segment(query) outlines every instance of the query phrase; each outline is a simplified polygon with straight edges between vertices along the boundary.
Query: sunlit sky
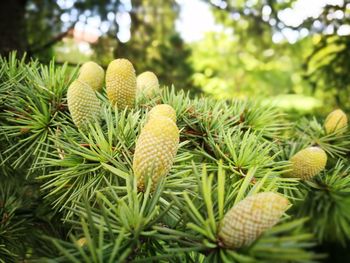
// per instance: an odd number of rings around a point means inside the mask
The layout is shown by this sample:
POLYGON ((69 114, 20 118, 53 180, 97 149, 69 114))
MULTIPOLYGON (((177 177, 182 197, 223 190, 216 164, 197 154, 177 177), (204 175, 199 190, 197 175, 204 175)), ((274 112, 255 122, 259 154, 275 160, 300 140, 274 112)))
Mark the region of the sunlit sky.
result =
MULTIPOLYGON (((186 42, 198 41, 203 38, 205 32, 224 30, 220 26, 216 24, 209 5, 200 0, 177 0, 181 7, 180 17, 177 22, 177 28, 186 42)), ((316 18, 322 12, 322 8, 327 4, 342 5, 344 0, 297 0, 291 9, 289 8, 279 13, 279 17, 286 25, 293 26, 298 26, 308 17, 312 17, 316 18)), ((280 33, 274 34, 273 38, 274 42, 279 42, 285 39, 292 43, 293 43, 300 37, 302 37, 308 34, 307 29, 304 29, 299 32, 286 28, 280 33)), ((346 35, 350 33, 350 25, 343 25, 337 33, 346 35)), ((263 14, 268 18, 271 11, 268 7, 263 9, 263 14)), ((344 14, 340 11, 335 13, 334 16, 341 18, 344 14)), ((329 28, 329 33, 332 33, 332 28, 329 28)), ((314 27, 318 27, 316 21, 314 27)))
POLYGON ((200 40, 204 36, 205 32, 212 31, 216 31, 221 30, 220 26, 216 24, 209 5, 200 0, 176 0, 180 5, 181 9, 180 16, 176 23, 176 27, 178 31, 182 36, 184 40, 188 42, 200 40))
MULTIPOLYGON (((200 0, 176 0, 179 4, 181 9, 179 18, 176 22, 176 28, 186 42, 198 41, 202 39, 206 32, 215 31, 220 31, 224 30, 223 26, 217 24, 211 11, 211 7, 206 3, 200 0)), ((292 7, 279 12, 278 16, 286 25, 293 26, 297 26, 308 17, 312 17, 316 18, 322 12, 322 8, 327 4, 342 5, 344 0, 297 0, 292 7)), ((131 0, 120 0, 123 4, 124 8, 116 13, 110 12, 108 15, 108 21, 117 20, 119 27, 118 39, 123 42, 127 42, 130 38, 130 31, 131 19, 129 13, 132 7, 131 0)), ((97 36, 107 31, 109 27, 109 21, 101 22, 101 19, 97 16, 91 16, 87 13, 79 16, 79 21, 76 25, 76 31, 85 32, 97 36)), ((276 32, 273 36, 273 42, 280 42, 286 40, 292 43, 308 34, 308 30, 304 29, 297 31, 285 27, 281 32, 276 32)), ((63 8, 70 8, 74 5, 74 0, 58 0, 58 4, 63 8)), ((337 32, 340 35, 350 35, 350 25, 342 25, 337 32)), ((76 14, 74 18, 74 11, 69 14, 67 13, 61 16, 62 21, 67 22, 71 21, 77 18, 76 14)), ((271 9, 267 5, 263 10, 263 18, 268 22, 271 9)), ((337 11, 329 18, 342 18, 344 15, 342 11, 337 11)), ((320 21, 315 21, 312 27, 316 28, 321 26, 320 21)), ((330 27, 326 29, 326 33, 333 33, 334 29, 330 27)), ((225 3, 218 0, 212 0, 212 2, 221 3, 225 3)))

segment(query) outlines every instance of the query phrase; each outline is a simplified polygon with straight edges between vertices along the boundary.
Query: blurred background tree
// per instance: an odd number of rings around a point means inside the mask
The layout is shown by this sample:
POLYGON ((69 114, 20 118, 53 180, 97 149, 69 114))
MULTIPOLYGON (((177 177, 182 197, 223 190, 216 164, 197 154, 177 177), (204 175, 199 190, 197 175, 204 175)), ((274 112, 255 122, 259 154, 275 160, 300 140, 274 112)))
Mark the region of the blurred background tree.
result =
POLYGON ((349 110, 350 80, 349 38, 350 30, 350 4, 348 0, 169 0, 53 0, 15 0, 0 2, 0 54, 5 55, 14 49, 45 62, 54 56, 59 63, 68 62, 74 65, 93 59, 105 67, 114 57, 127 57, 133 62, 138 73, 148 70, 154 71, 159 77, 162 84, 169 85, 173 84, 178 88, 194 91, 202 91, 218 98, 257 96, 264 96, 267 103, 274 102, 287 109, 302 110, 314 109, 323 103, 325 112, 334 107, 340 107, 349 110), (189 39, 184 36, 184 30, 191 28, 190 34, 196 35, 202 28, 208 27, 202 37, 189 39), (192 9, 187 14, 190 18, 179 27, 185 7, 192 9), (211 12, 214 25, 209 25, 206 12, 211 12))
POLYGON ((251 83, 250 87, 261 94, 266 95, 266 91, 276 94, 293 93, 311 95, 327 102, 329 106, 350 109, 348 98, 350 94, 350 78, 348 73, 350 68, 349 36, 350 30, 350 1, 344 0, 315 1, 289 0, 282 1, 272 0, 255 1, 251 0, 244 1, 228 0, 205 0, 212 8, 218 22, 233 30, 234 39, 231 46, 238 46, 229 53, 236 54, 235 62, 239 69, 236 76, 238 83, 233 86, 236 92, 240 91, 240 72, 244 72, 243 76, 247 79, 242 83, 251 83), (256 61, 257 67, 251 72, 242 59, 244 53, 254 57, 248 61, 256 61), (312 9, 302 11, 293 15, 293 9, 312 9), (254 80, 258 80, 258 87, 254 88, 254 80), (266 68, 266 74, 262 74, 261 68, 266 68), (271 87, 267 89, 263 88, 265 83, 271 87), (275 54, 266 59, 266 54, 275 54))
POLYGON ((175 24, 179 11, 179 6, 175 0, 164 1, 158 0, 121 1, 117 0, 91 0, 87 1, 75 0, 59 0, 55 1, 35 0, 17 0, 10 3, 1 2, 0 9, 3 14, 0 19, 1 25, 0 32, 4 32, 0 41, 0 53, 5 56, 12 50, 17 50, 20 54, 26 52, 29 57, 35 57, 43 61, 48 61, 55 55, 59 62, 67 61, 73 64, 81 63, 88 60, 93 59, 105 67, 115 57, 126 57, 133 62, 138 73, 148 70, 155 71, 162 83, 179 84, 182 88, 187 89, 191 87, 192 68, 188 60, 191 52, 175 29, 175 24), (94 29, 86 30, 86 24, 95 25, 94 29))
POLYGON ((191 77, 193 73, 192 68, 187 60, 190 55, 190 49, 186 47, 179 33, 175 28, 175 23, 180 11, 178 3, 174 0, 162 1, 164 0, 140 0, 136 1, 132 1, 133 8, 129 13, 131 18, 130 29, 131 38, 127 43, 119 42, 114 53, 116 57, 127 57, 134 62, 137 71, 142 72, 151 69, 156 72, 159 78, 165 83, 179 84, 183 89, 188 89, 191 84, 191 77))

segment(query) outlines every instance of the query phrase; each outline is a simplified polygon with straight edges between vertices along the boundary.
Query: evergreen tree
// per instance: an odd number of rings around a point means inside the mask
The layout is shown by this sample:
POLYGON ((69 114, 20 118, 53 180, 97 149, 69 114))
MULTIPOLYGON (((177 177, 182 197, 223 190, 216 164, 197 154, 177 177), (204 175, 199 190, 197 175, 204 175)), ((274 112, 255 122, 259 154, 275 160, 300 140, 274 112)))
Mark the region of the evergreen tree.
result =
MULTIPOLYGON (((299 21, 292 22, 284 17, 283 12, 287 12, 294 8, 298 1, 294 0, 281 1, 277 0, 247 1, 222 0, 218 1, 203 0, 210 5, 218 22, 234 30, 234 36, 243 47, 243 52, 248 52, 259 58, 257 64, 270 59, 274 64, 284 55, 288 56, 290 60, 300 57, 298 63, 282 62, 300 66, 288 72, 287 77, 297 70, 310 85, 306 86, 312 94, 332 103, 333 106, 340 107, 348 110, 350 106, 347 99, 350 91, 349 83, 349 38, 348 25, 350 21, 350 8, 349 1, 326 1, 319 11, 308 17, 299 16, 299 21), (281 35, 293 34, 295 38, 286 49, 284 42, 275 45, 272 40, 274 33, 281 35), (267 58, 261 54, 272 47, 276 55, 275 59, 267 58)), ((277 79, 270 65, 268 74, 271 74, 270 78, 277 79)), ((259 67, 253 71, 260 78, 261 72, 259 67)), ((235 63, 240 62, 241 58, 237 58, 235 63)), ((237 90, 241 86, 238 81, 237 90)), ((294 86, 299 86, 296 82, 294 86)))
POLYGON ((175 0, 164 1, 160 0, 140 0, 138 1, 133 1, 133 8, 130 13, 131 21, 131 25, 130 32, 131 36, 130 41, 125 43, 119 42, 114 52, 116 57, 127 57, 134 63, 138 72, 142 72, 151 70, 157 73, 161 83, 172 83, 177 87, 182 89, 189 90, 193 86, 191 78, 193 70, 189 60, 191 53, 190 49, 185 44, 176 29, 175 24, 179 14, 180 8, 178 4, 175 0))
POLYGON ((295 125, 274 107, 261 105, 259 101, 239 100, 218 101, 202 97, 190 98, 187 93, 163 86, 152 98, 137 94, 135 103, 125 108, 118 108, 118 101, 134 95, 131 86, 135 77, 132 67, 119 67, 118 81, 108 80, 107 93, 114 93, 113 106, 104 90, 95 92, 79 70, 68 71, 67 66, 43 65, 35 61, 27 63, 13 54, 8 58, 1 58, 0 79, 1 111, 0 116, 1 170, 0 199, 0 261, 5 262, 31 261, 42 262, 309 262, 332 260, 335 247, 345 258, 350 229, 349 206, 349 163, 348 156, 350 140, 346 115, 339 112, 333 113, 326 119, 302 119, 295 125), (81 107, 79 103, 98 99, 102 109, 81 107), (83 86, 87 93, 69 93, 79 99, 74 104, 66 90, 77 92, 83 86), (85 125, 76 127, 76 113, 81 115, 85 125))

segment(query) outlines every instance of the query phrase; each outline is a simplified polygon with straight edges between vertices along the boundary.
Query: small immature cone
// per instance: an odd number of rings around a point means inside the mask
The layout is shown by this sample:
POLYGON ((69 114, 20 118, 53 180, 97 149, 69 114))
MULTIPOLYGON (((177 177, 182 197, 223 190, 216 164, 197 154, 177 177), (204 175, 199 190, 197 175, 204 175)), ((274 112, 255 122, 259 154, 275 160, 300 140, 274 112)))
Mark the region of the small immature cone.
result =
MULTIPOLYGON (((60 148, 59 143, 58 145, 57 140, 55 140, 55 144, 59 158, 62 160, 64 159, 65 155, 65 154, 64 150, 60 148)), ((55 135, 57 138, 57 139, 61 136, 62 132, 60 128, 58 126, 56 129, 55 135)))
POLYGON ((348 121, 347 116, 342 110, 338 109, 333 111, 327 116, 327 117, 324 124, 325 129, 327 134, 332 133, 347 126, 348 121))
POLYGON ((152 181, 152 189, 155 188, 160 178, 167 175, 172 166, 178 148, 179 140, 179 130, 175 123, 170 119, 166 117, 158 116, 159 117, 150 119, 142 129, 139 137, 136 143, 136 145, 133 162, 133 167, 134 173, 137 179, 137 183, 139 191, 144 191, 145 189, 146 178, 150 178, 152 181))
POLYGON ((68 107, 74 123, 79 128, 84 128, 84 126, 90 122, 99 118, 101 109, 100 106, 100 102, 95 93, 93 89, 88 85, 76 79, 69 87, 67 93, 67 97, 68 107))
POLYGON ((79 80, 87 84, 91 87, 96 91, 98 91, 102 90, 103 85, 105 76, 104 69, 96 63, 92 61, 91 61, 84 63, 80 69, 80 71, 78 79, 79 80))
POLYGON ((153 107, 148 114, 148 120, 153 119, 151 118, 156 118, 159 116, 167 117, 169 118, 176 123, 176 113, 174 109, 170 105, 166 104, 160 104, 153 107))
POLYGON ((28 134, 26 133, 30 132, 30 128, 20 128, 20 133, 23 134, 28 134))
POLYGON ((148 97, 152 95, 154 92, 158 92, 159 90, 159 82, 157 77, 154 73, 150 71, 148 71, 141 73, 137 78, 137 89, 139 94, 143 94, 148 97))
POLYGON ((314 147, 309 147, 298 152, 293 156, 292 156, 290 160, 292 164, 292 171, 288 173, 290 176, 300 178, 303 180, 308 180, 310 179, 319 173, 325 168, 327 161, 327 155, 324 150, 319 147, 312 146, 314 147))
POLYGON ((283 214, 289 208, 289 201, 281 195, 271 192, 266 192, 260 193, 248 197, 238 203, 229 210, 225 215, 221 223, 218 235, 221 243, 228 248, 234 249, 249 245, 257 239, 263 233, 278 223, 283 214))
POLYGON ((119 109, 123 109, 126 107, 132 107, 134 104, 136 93, 136 77, 134 68, 130 61, 126 59, 116 59, 110 63, 107 69, 106 74, 106 90, 108 98, 112 104, 112 105, 116 105, 119 109))
POLYGON ((76 241, 76 244, 80 247, 82 247, 86 245, 87 241, 85 237, 83 237, 79 239, 76 241))

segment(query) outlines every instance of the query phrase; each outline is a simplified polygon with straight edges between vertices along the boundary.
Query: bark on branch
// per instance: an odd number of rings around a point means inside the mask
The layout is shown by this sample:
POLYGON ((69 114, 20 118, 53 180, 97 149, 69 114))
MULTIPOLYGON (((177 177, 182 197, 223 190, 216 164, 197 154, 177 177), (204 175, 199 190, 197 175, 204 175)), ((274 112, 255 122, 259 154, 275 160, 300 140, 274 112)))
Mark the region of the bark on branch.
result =
POLYGON ((32 48, 31 47, 28 51, 29 56, 44 50, 52 46, 63 39, 65 37, 73 30, 77 21, 75 21, 66 31, 62 32, 55 36, 50 40, 46 43, 40 46, 32 48))

